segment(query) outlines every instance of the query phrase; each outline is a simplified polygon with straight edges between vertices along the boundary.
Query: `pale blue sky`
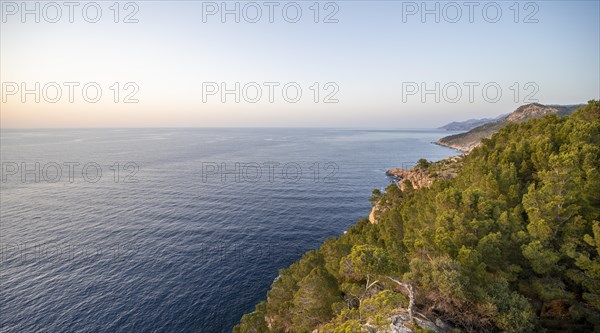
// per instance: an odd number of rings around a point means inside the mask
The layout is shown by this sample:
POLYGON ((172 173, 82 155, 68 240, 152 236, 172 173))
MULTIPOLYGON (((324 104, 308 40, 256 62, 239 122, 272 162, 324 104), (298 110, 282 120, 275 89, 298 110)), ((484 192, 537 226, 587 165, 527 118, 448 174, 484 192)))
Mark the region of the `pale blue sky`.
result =
MULTIPOLYGON (((132 24, 114 23, 111 2, 99 2, 104 14, 96 24, 84 22, 80 10, 75 10, 75 23, 70 23, 65 12, 59 23, 34 22, 31 15, 24 24, 18 15, 8 15, 1 26, 0 77, 3 82, 32 83, 65 82, 97 82, 102 88, 103 100, 93 105, 78 98, 71 104, 64 97, 57 103, 20 101, 19 94, 7 97, 1 108, 2 127, 213 127, 290 127, 437 127, 449 121, 494 116, 511 111, 525 102, 526 94, 538 90, 532 98, 546 104, 574 104, 600 97, 600 9, 598 1, 557 1, 519 2, 519 23, 514 23, 514 1, 497 1, 503 13, 497 23, 486 22, 481 10, 488 2, 478 2, 471 24, 464 2, 457 2, 463 13, 457 23, 449 23, 441 15, 439 24, 429 14, 423 24, 419 15, 407 16, 407 22, 403 22, 403 11, 420 2, 382 1, 338 1, 337 23, 313 23, 312 1, 297 1, 304 13, 297 23, 286 23, 279 9, 291 2, 278 2, 273 23, 269 23, 264 2, 257 2, 264 11, 259 23, 234 22, 231 14, 223 24, 219 16, 211 16, 203 23, 203 1, 137 1, 139 22, 132 24), (274 103, 268 103, 266 86, 259 103, 234 102, 232 96, 223 104, 217 94, 202 102, 202 82, 225 83, 233 88, 234 82, 272 82, 297 82, 303 91, 301 100, 294 104, 285 101, 277 88, 274 103), (436 81, 443 85, 454 82, 462 87, 462 98, 451 104, 440 91, 440 103, 430 93, 423 104, 419 93, 402 98, 403 84, 423 84, 433 89, 436 81), (135 82, 139 88, 137 104, 113 103, 110 87, 114 82, 135 82), (502 96, 498 102, 485 101, 481 87, 492 82, 502 89, 502 96), (323 90, 325 82, 334 82, 339 88, 338 103, 326 104, 321 101, 333 89, 323 90), (315 81, 321 83, 320 103, 314 103, 311 87, 315 81), (478 82, 472 103, 465 82, 478 82), (525 17, 535 9, 538 23, 523 23, 525 17), (514 100, 514 82, 520 83, 518 103, 514 100)), ((320 2, 320 20, 334 8, 324 9, 326 2, 320 2)), ((426 4, 430 9, 438 3, 441 11, 448 2, 430 2, 426 4)), ((127 11, 121 8, 121 20, 127 11)), ((237 2, 226 2, 231 8, 237 2)), ((238 2, 242 8, 248 2, 238 2)), ((4 12, 7 1, 2 1, 4 12)))

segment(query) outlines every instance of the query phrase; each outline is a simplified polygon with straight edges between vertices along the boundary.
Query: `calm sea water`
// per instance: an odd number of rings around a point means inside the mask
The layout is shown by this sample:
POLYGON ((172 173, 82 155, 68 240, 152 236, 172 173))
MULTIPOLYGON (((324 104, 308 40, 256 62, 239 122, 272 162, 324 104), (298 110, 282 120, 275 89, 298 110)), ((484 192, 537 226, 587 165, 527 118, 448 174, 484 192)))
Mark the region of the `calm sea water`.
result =
POLYGON ((383 172, 390 167, 409 166, 422 157, 435 160, 454 155, 455 151, 430 144, 449 132, 430 130, 375 131, 365 130, 283 129, 88 129, 84 130, 1 130, 2 177, 0 196, 0 332, 229 332, 242 315, 264 297, 278 270, 298 259, 306 250, 318 247, 325 238, 340 234, 371 210, 368 199, 373 188, 383 188, 390 182, 383 172))

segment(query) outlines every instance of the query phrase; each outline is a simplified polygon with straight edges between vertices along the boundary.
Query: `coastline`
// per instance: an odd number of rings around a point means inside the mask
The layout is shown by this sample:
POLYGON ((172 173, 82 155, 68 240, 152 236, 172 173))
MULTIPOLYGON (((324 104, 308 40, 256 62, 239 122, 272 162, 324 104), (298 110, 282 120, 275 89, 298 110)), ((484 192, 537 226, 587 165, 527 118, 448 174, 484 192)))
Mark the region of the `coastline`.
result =
POLYGON ((475 147, 471 147, 470 149, 463 146, 450 144, 444 142, 440 140, 444 139, 442 138, 437 141, 431 143, 433 143, 433 144, 448 148, 456 150, 460 152, 461 153, 467 153, 475 147))
MULTIPOLYGON (((414 189, 417 189, 431 186, 435 180, 441 178, 448 179, 456 176, 456 169, 461 161, 462 161, 469 151, 463 150, 437 142, 430 143, 456 150, 458 154, 449 156, 440 160, 427 162, 428 165, 425 167, 417 165, 409 169, 397 168, 392 168, 385 171, 385 175, 392 178, 392 182, 397 186, 400 191, 405 191, 409 186, 414 189)), ((381 198, 373 204, 368 217, 369 222, 373 224, 377 224, 379 214, 386 210, 385 204, 382 208, 381 198)))

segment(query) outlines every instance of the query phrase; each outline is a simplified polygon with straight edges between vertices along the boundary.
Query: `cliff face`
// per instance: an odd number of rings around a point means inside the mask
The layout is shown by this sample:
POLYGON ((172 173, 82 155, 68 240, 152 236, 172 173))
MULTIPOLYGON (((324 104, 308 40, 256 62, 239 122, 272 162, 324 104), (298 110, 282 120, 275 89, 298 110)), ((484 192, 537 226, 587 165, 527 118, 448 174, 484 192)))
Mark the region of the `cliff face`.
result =
POLYGON ((394 177, 399 179, 397 183, 400 189, 403 191, 406 189, 408 184, 407 181, 411 184, 414 189, 418 189, 424 187, 429 187, 433 182, 435 178, 429 176, 427 172, 423 170, 418 168, 414 168, 409 170, 398 168, 394 168, 386 171, 386 175, 394 177))
MULTIPOLYGON (((416 167, 409 170, 398 168, 390 169, 386 171, 386 176, 394 177, 396 184, 400 190, 405 191, 408 186, 409 181, 413 189, 416 189, 430 186, 437 177, 433 177, 428 174, 428 171, 416 167)), ((387 211, 389 205, 386 203, 380 200, 373 206, 369 215, 369 221, 374 224, 378 224, 378 219, 381 214, 387 211)))
POLYGON ((377 224, 377 215, 378 217, 380 210, 380 206, 378 201, 372 208, 372 209, 369 215, 369 221, 374 224, 377 224))
POLYGON ((532 103, 520 107, 508 115, 497 120, 474 128, 467 132, 445 137, 437 141, 436 144, 467 152, 478 146, 483 138, 489 138, 501 128, 508 123, 515 122, 522 122, 530 119, 539 118, 552 114, 560 116, 568 115, 572 113, 577 109, 584 105, 572 105, 568 106, 552 105, 544 105, 537 103, 532 103))
MULTIPOLYGON (((461 155, 452 156, 436 162, 426 162, 427 166, 416 166, 411 169, 393 168, 386 171, 386 175, 394 178, 394 181, 401 191, 407 190, 409 186, 413 189, 418 189, 431 186, 437 178, 447 179, 455 177, 467 154, 459 154, 461 155)), ((384 213, 389 209, 390 203, 380 200, 374 204, 369 216, 369 221, 374 224, 378 223, 379 216, 384 213)))

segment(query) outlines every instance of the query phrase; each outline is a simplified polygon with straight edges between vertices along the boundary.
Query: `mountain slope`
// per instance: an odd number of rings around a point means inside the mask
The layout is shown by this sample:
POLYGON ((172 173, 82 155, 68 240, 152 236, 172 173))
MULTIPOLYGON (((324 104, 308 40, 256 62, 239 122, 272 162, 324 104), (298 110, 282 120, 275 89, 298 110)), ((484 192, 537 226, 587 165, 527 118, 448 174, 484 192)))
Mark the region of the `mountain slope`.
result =
POLYGON ((519 107, 513 112, 495 121, 478 126, 472 129, 467 132, 444 137, 435 142, 440 145, 445 146, 467 152, 480 144, 482 138, 489 138, 501 128, 508 123, 515 122, 522 122, 531 119, 539 118, 551 114, 555 114, 562 116, 570 114, 583 105, 564 106, 556 105, 544 105, 537 103, 533 103, 519 107))
MULTIPOLYGON (((383 194, 375 192, 378 204, 385 206, 374 225, 364 218, 342 235, 326 240, 319 249, 307 252, 301 259, 280 272, 265 300, 257 305, 255 311, 244 316, 234 332, 340 333, 385 332, 504 332, 510 333, 527 332, 568 333, 600 331, 600 101, 590 101, 588 105, 568 117, 552 116, 509 123, 463 158, 454 178, 439 177, 428 186, 417 189, 407 186, 403 191, 392 183, 383 194)), ((433 174, 436 163, 421 163, 425 172, 433 174)))
POLYGON ((468 131, 476 127, 481 126, 485 124, 497 121, 502 118, 503 118, 507 115, 506 114, 493 118, 471 119, 464 121, 455 121, 447 124, 438 128, 439 129, 450 131, 468 131))
POLYGON ((439 129, 450 131, 467 131, 474 128, 485 124, 491 122, 495 121, 495 119, 489 118, 485 118, 483 119, 471 119, 464 121, 456 122, 452 122, 438 128, 439 129))

